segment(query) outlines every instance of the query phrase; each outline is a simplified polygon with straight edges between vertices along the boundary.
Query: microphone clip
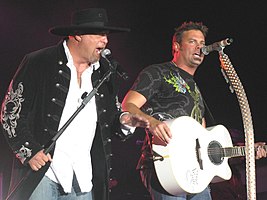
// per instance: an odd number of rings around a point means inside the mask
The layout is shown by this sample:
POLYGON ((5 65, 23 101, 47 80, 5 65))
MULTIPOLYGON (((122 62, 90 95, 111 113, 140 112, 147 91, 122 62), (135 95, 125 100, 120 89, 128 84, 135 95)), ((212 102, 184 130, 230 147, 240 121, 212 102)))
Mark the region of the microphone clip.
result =
POLYGON ((204 45, 201 49, 201 51, 204 55, 208 55, 210 52, 215 51, 222 51, 226 46, 230 45, 233 41, 233 39, 231 38, 227 38, 218 42, 216 42, 210 45, 206 45, 208 46, 204 45))

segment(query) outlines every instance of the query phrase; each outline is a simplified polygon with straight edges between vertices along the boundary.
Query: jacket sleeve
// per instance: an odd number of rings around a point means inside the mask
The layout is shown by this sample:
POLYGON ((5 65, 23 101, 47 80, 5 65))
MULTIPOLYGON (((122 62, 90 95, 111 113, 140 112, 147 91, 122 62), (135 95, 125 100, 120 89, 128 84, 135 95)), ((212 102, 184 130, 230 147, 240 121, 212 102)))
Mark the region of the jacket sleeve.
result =
POLYGON ((9 145, 16 156, 23 164, 26 164, 28 160, 40 150, 42 149, 41 145, 35 140, 31 128, 33 121, 32 112, 34 108, 34 101, 36 97, 37 83, 38 77, 34 77, 37 75, 33 66, 29 61, 26 55, 20 65, 17 71, 10 84, 7 92, 2 104, 1 113, 1 123, 4 135, 9 145))

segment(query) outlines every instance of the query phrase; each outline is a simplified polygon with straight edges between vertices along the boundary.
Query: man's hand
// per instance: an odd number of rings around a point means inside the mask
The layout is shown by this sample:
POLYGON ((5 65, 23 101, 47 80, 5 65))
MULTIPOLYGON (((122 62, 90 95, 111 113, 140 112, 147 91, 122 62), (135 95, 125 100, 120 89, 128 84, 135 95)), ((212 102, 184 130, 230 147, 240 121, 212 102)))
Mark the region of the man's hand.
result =
POLYGON ((124 112, 120 118, 120 123, 127 126, 136 127, 149 128, 149 121, 145 118, 137 114, 131 114, 127 112, 125 112, 125 114, 124 112))
POLYGON ((263 142, 258 142, 254 144, 254 145, 256 149, 256 157, 255 155, 256 159, 260 159, 261 158, 266 157, 266 150, 262 147, 267 143, 263 142))
POLYGON ((28 163, 29 163, 29 164, 32 169, 32 170, 37 171, 43 166, 45 166, 46 162, 50 161, 51 163, 52 159, 51 156, 48 152, 47 156, 43 151, 45 150, 42 150, 40 151, 31 158, 28 163))
POLYGON ((153 143, 155 144, 162 145, 166 146, 170 141, 172 136, 171 133, 171 132, 168 126, 165 122, 160 121, 154 118, 151 118, 150 121, 150 126, 149 130, 153 135, 153 143))

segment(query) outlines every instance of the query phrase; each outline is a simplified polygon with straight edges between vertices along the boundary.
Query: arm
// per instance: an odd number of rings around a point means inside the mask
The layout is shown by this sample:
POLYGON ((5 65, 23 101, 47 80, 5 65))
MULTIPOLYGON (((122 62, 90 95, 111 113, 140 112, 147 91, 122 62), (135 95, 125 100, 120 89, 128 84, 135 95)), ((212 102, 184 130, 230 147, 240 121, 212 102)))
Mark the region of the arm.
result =
POLYGON ((2 105, 1 116, 1 124, 3 129, 3 133, 10 147, 17 158, 25 165, 29 164, 32 169, 36 171, 43 165, 43 161, 51 160, 50 155, 45 155, 42 151, 42 146, 35 138, 34 133, 32 127, 34 100, 36 97, 37 84, 35 81, 40 79, 36 78, 28 78, 31 77, 36 77, 31 74, 35 74, 34 65, 30 63, 28 58, 26 55, 11 82, 7 93, 2 105), (40 161, 40 154, 41 156, 42 159, 40 161), (39 161, 37 164, 36 160, 39 161))
POLYGON ((205 129, 206 127, 206 121, 204 117, 202 120, 202 125, 205 129))
POLYGON ((147 99, 141 94, 135 91, 131 90, 130 90, 126 95, 123 100, 122 105, 122 109, 129 112, 133 114, 137 114, 142 117, 148 120, 149 124, 149 131, 160 140, 164 144, 165 144, 169 143, 171 136, 170 130, 166 124, 146 114, 139 109, 146 103, 147 99))

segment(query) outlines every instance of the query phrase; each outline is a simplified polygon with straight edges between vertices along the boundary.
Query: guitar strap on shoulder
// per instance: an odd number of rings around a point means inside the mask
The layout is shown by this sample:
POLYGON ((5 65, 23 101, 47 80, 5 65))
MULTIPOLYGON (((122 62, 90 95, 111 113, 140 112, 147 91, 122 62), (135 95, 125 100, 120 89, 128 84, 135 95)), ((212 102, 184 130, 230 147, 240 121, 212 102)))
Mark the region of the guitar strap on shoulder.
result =
POLYGON ((205 117, 207 112, 207 116, 209 117, 210 121, 210 122, 212 126, 217 124, 208 106, 204 98, 203 97, 203 101, 205 109, 205 117))

